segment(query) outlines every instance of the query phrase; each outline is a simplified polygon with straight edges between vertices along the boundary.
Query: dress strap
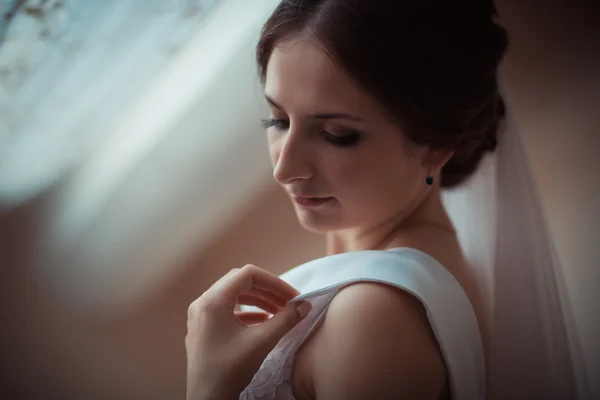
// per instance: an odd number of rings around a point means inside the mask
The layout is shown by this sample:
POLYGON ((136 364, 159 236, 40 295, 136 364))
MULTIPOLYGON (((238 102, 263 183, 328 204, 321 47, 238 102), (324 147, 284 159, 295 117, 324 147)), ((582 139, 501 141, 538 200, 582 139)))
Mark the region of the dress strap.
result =
POLYGON ((415 296, 423 305, 447 366, 452 397, 456 399, 481 400, 485 398, 485 367, 482 342, 476 317, 468 297, 458 282, 437 260, 422 252, 412 249, 398 249, 391 251, 364 251, 335 255, 311 262, 310 268, 319 271, 318 288, 298 296, 293 301, 308 300, 330 294, 334 295, 348 285, 359 282, 373 282, 390 285, 415 296))

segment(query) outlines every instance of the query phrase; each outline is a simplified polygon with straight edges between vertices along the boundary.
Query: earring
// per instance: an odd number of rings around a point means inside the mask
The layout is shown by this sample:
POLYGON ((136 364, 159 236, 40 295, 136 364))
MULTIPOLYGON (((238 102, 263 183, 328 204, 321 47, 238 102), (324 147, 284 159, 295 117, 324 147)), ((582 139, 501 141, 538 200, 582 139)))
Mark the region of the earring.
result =
POLYGON ((428 176, 426 179, 426 184, 430 186, 433 185, 434 181, 434 178, 432 176, 428 176))

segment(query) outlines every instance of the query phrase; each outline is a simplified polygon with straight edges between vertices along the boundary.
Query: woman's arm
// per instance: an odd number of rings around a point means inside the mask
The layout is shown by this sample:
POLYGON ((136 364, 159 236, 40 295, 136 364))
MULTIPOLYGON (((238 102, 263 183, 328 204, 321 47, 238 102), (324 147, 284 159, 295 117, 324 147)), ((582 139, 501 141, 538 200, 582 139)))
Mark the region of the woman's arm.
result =
POLYGON ((323 324, 314 336, 304 345, 296 356, 293 379, 294 389, 299 398, 307 397, 319 400, 366 399, 438 399, 447 382, 445 364, 421 303, 411 295, 389 286, 372 283, 359 283, 344 289, 333 299, 323 324))

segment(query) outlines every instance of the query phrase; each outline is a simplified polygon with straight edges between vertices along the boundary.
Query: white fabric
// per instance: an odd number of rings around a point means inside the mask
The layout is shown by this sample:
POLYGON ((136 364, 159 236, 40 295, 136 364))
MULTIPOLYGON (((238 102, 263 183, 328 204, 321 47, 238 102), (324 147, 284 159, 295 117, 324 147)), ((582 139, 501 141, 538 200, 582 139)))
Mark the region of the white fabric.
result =
MULTIPOLYGON (((485 395, 484 355, 476 318, 466 294, 451 274, 433 258, 417 250, 399 247, 390 251, 365 251, 346 253, 317 259, 286 272, 280 277, 302 292, 294 301, 306 300, 311 301, 313 308, 307 317, 281 340, 265 361, 240 398, 246 400, 270 399, 285 400, 294 399, 290 382, 293 362, 296 352, 310 333, 322 320, 332 299, 343 287, 356 282, 376 282, 388 284, 409 292, 422 302, 426 310, 431 326, 439 344, 447 366, 452 399, 481 400, 485 395)), ((244 310, 254 309, 247 306, 244 310)))
MULTIPOLYGON (((487 157, 474 177, 466 184, 443 194, 444 203, 457 230, 461 246, 472 268, 482 294, 486 329, 490 334, 490 356, 488 362, 488 379, 487 398, 493 400, 516 399, 591 399, 580 348, 568 299, 563 290, 564 284, 560 266, 553 247, 521 138, 510 107, 510 99, 507 92, 503 89, 508 115, 506 128, 502 134, 496 154, 487 157)), ((317 275, 317 281, 294 271, 294 285, 319 285, 326 275, 317 275)), ((246 397, 242 398, 292 398, 274 396, 266 391, 266 396, 246 397)), ((288 374, 291 369, 290 365, 284 365, 288 374)), ((321 301, 331 301, 325 297, 321 301)))
MULTIPOLYGON (((574 331, 568 298, 561 291, 563 284, 559 262, 555 256, 524 148, 513 116, 509 106, 507 126, 500 139, 497 152, 488 158, 475 176, 464 187, 444 193, 444 202, 457 230, 462 247, 471 265, 485 299, 488 329, 491 333, 491 356, 488 361, 489 389, 488 397, 494 400, 515 399, 590 399, 577 337, 574 331)), ((505 101, 510 105, 508 93, 504 92, 505 101)))

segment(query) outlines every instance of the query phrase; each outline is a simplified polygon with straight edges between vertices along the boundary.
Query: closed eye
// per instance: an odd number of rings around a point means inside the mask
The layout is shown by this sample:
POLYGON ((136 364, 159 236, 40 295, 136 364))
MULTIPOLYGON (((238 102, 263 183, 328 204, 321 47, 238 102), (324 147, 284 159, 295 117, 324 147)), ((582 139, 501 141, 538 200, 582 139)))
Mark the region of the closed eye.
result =
POLYGON ((358 144, 361 139, 361 134, 356 132, 351 133, 339 136, 330 134, 326 132, 323 132, 323 137, 324 135, 325 140, 339 147, 353 147, 358 144))
MULTIPOLYGON (((333 145, 340 147, 353 147, 358 144, 362 138, 361 134, 357 132, 350 132, 343 135, 337 135, 331 134, 325 131, 322 131, 322 135, 325 140, 333 145)), ((271 118, 272 119, 265 119, 261 120, 262 125, 264 129, 268 129, 272 127, 280 131, 287 131, 290 127, 290 121, 288 120, 271 118)))
POLYGON ((270 118, 272 119, 267 119, 261 120, 262 125, 264 129, 268 129, 269 128, 274 127, 279 130, 285 130, 289 129, 290 125, 290 120, 276 119, 270 118))

